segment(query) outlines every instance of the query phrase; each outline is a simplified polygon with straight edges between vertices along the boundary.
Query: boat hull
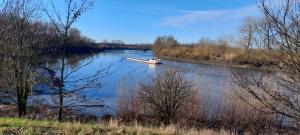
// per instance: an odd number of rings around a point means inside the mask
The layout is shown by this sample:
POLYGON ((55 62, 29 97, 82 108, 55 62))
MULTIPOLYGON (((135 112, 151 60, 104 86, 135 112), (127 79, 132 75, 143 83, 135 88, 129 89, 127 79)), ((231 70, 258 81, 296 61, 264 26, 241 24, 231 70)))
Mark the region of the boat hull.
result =
POLYGON ((161 64, 159 61, 155 60, 149 60, 137 58, 134 58, 126 57, 126 59, 134 61, 141 62, 148 64, 161 64))

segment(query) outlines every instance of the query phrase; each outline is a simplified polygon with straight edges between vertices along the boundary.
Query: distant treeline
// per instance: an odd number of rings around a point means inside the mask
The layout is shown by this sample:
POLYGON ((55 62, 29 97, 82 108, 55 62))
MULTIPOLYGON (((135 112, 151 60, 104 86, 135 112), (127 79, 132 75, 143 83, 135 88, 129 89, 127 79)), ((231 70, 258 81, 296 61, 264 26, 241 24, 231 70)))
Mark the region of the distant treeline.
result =
MULTIPOLYGON (((95 40, 81 34, 80 30, 76 28, 70 28, 68 32, 67 39, 62 39, 61 33, 58 32, 57 29, 52 23, 40 21, 24 20, 26 21, 24 26, 22 26, 24 30, 24 35, 35 35, 36 46, 32 47, 37 53, 46 54, 54 54, 61 53, 61 51, 65 51, 69 54, 78 54, 96 52, 107 50, 132 49, 137 50, 151 50, 151 44, 136 44, 114 43, 96 43, 95 40), (66 44, 62 46, 62 42, 66 40, 66 44)), ((15 18, 16 23, 22 20, 21 17, 12 13, 6 13, 5 14, 3 10, 1 15, 0 13, 0 28, 4 31, 9 29, 6 29, 7 25, 5 25, 11 18, 15 18)), ((0 39, 1 42, 4 43, 7 41, 5 37, 0 39), (1 40, 6 40, 6 41, 1 41, 1 40)), ((8 47, 9 44, 1 46, 4 47, 8 47)), ((2 36, 6 36, 4 33, 2 36)), ((18 31, 14 33, 19 33, 18 31)), ((23 37, 26 38, 28 37, 23 37)))
MULTIPOLYGON (((94 50, 95 48, 93 45, 94 42, 95 44, 95 40, 92 39, 81 34, 80 30, 79 30, 76 28, 70 28, 68 37, 66 44, 65 48, 68 53, 84 53, 89 52, 94 50)), ((61 39, 59 33, 56 32, 55 27, 50 24, 46 23, 41 23, 39 24, 34 24, 36 25, 40 25, 41 29, 40 30, 41 33, 44 33, 44 37, 45 45, 44 43, 41 47, 44 53, 45 52, 54 54, 64 49, 62 48, 61 42, 65 39, 61 39)))
POLYGON ((176 60, 180 60, 198 62, 218 64, 229 64, 244 65, 248 65, 256 67, 260 67, 263 65, 270 65, 275 64, 271 60, 263 56, 261 52, 257 50, 252 48, 247 50, 244 46, 232 47, 229 41, 225 39, 212 40, 203 38, 199 42, 187 44, 183 44, 178 42, 173 36, 161 36, 156 39, 153 45, 153 50, 155 55, 166 58, 176 60))
MULTIPOLYGON (((57 28, 50 23, 39 21, 25 20, 24 24, 20 24, 19 27, 23 27, 22 36, 20 37, 27 38, 30 36, 28 35, 33 35, 36 37, 35 38, 31 40, 35 40, 35 42, 36 46, 32 47, 35 51, 39 51, 45 53, 57 53, 63 48, 61 44, 62 44, 63 40, 66 40, 67 46, 65 51, 76 52, 84 51, 82 52, 91 51, 93 47, 94 48, 91 44, 96 42, 92 39, 81 34, 81 32, 76 28, 70 28, 69 32, 67 33, 69 34, 67 39, 62 39, 60 35, 57 31, 57 28)), ((0 16, 0 29, 3 30, 2 33, 10 29, 4 28, 8 26, 5 24, 12 20, 11 18, 15 18, 16 24, 18 21, 22 21, 23 18, 19 16, 12 13, 5 13, 3 12, 0 16)), ((6 40, 4 41, 0 41, 3 43, 8 42, 5 37, 0 39, 1 40, 6 40)), ((14 39, 13 35, 12 35, 11 39, 15 41, 19 40, 21 39, 14 39)), ((21 33, 17 31, 13 33, 10 34, 15 34, 21 33)), ((4 34, 3 34, 2 36, 8 36, 4 34)), ((18 25, 14 26, 18 28, 18 25)), ((2 47, 6 47, 4 44, 2 47)), ((7 46, 10 44, 6 44, 7 46)))
POLYGON ((105 50, 123 50, 121 49, 130 50, 150 50, 152 49, 152 45, 150 44, 129 44, 121 43, 123 44, 117 43, 95 43, 95 46, 102 48, 105 50))

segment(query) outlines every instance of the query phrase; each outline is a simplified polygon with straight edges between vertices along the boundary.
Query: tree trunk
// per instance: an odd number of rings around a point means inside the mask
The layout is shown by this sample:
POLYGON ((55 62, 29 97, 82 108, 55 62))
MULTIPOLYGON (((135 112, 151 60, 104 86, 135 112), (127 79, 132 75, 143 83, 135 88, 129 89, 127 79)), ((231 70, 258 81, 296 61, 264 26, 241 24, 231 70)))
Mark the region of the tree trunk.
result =
POLYGON ((59 109, 58 120, 60 121, 62 120, 63 110, 63 96, 65 95, 63 95, 64 79, 64 75, 65 63, 64 65, 65 61, 65 57, 63 55, 61 66, 61 74, 60 78, 59 91, 59 109))
POLYGON ((17 101, 18 107, 18 116, 20 117, 24 117, 26 115, 27 111, 27 99, 23 99, 25 98, 23 97, 20 95, 19 94, 18 103, 17 101))

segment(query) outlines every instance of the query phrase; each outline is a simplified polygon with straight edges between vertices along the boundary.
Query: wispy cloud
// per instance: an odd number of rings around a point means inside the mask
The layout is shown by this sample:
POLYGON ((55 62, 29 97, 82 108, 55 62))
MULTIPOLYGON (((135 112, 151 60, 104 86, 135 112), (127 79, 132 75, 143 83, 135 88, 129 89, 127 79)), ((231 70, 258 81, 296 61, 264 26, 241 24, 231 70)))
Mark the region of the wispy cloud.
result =
POLYGON ((145 13, 154 14, 162 14, 166 12, 168 12, 170 7, 166 6, 160 7, 160 9, 157 5, 153 5, 153 3, 150 3, 150 0, 148 4, 147 3, 141 4, 142 3, 136 4, 131 4, 124 2, 113 2, 111 3, 111 7, 114 8, 119 9, 132 11, 145 13))
POLYGON ((178 11, 179 15, 172 16, 168 16, 164 17, 160 23, 161 25, 166 26, 184 28, 202 23, 218 23, 222 24, 232 22, 240 21, 244 18, 250 16, 257 16, 259 15, 259 11, 256 5, 251 5, 249 6, 240 8, 232 9, 209 10, 205 11, 196 11, 182 10, 178 11))

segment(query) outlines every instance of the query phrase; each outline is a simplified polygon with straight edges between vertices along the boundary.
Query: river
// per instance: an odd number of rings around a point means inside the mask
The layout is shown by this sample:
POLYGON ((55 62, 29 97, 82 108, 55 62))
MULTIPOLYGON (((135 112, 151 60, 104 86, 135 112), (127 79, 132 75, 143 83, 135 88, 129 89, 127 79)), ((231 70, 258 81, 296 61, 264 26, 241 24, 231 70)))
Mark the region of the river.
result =
MULTIPOLYGON (((101 88, 88 88, 78 93, 77 94, 86 99, 85 103, 80 104, 96 104, 103 105, 102 107, 82 108, 77 109, 82 113, 82 112, 99 116, 106 114, 116 115, 116 99, 118 90, 127 89, 135 89, 139 83, 145 83, 156 73, 167 68, 175 68, 184 72, 186 78, 192 81, 196 88, 209 95, 212 100, 220 99, 225 92, 233 87, 232 74, 232 70, 241 70, 241 69, 222 66, 201 64, 197 64, 165 60, 161 60, 162 64, 158 65, 151 65, 139 62, 132 61, 125 59, 125 56, 139 58, 149 58, 153 57, 152 51, 124 50, 115 50, 111 51, 105 51, 91 56, 87 56, 83 58, 78 62, 71 63, 66 70, 67 72, 76 71, 68 77, 69 82, 96 74, 98 71, 102 71, 99 80, 101 83, 101 88)), ((51 92, 43 92, 45 93, 33 96, 33 99, 42 97, 48 100, 51 96, 51 92)), ((49 64, 49 67, 56 67, 59 62, 56 61, 49 64)), ((79 99, 69 98, 65 102, 77 101, 79 99)), ((74 84, 70 85, 66 84, 66 89, 75 87, 74 84)), ((76 85, 78 87, 82 82, 76 85)), ((47 90, 43 87, 39 87, 41 88, 47 90)))

